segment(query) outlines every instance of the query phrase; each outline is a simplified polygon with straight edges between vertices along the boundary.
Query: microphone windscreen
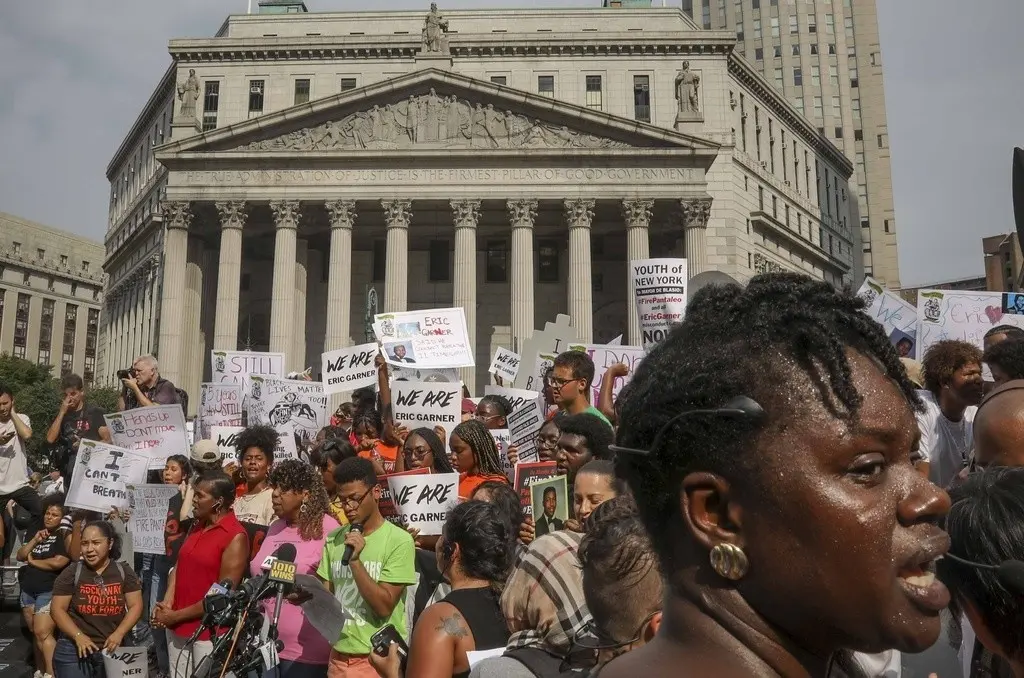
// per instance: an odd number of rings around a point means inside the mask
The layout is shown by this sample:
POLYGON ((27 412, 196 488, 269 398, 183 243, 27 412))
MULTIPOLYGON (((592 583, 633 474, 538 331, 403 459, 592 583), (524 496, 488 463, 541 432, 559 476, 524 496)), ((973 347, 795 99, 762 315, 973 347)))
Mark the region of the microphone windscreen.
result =
POLYGON ((277 559, 288 562, 294 562, 297 552, 295 545, 290 543, 283 543, 277 550, 277 559))
POLYGON ((1020 596, 1024 596, 1024 562, 1017 560, 1009 560, 1001 563, 998 567, 997 574, 1001 583, 1012 592, 1020 596))
POLYGON ((361 533, 363 532, 363 528, 362 524, 358 523, 352 523, 350 526, 350 530, 353 531, 361 533))

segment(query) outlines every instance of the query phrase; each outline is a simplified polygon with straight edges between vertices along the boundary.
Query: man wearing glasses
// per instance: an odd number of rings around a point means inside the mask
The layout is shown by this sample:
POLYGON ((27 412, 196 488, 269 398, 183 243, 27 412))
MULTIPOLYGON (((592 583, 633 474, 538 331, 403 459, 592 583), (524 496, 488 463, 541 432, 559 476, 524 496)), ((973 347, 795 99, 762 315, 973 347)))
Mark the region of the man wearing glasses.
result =
POLYGON ((412 537, 403 529, 385 520, 379 511, 380 490, 372 462, 361 458, 348 458, 338 463, 334 473, 339 499, 349 524, 331 533, 326 539, 322 559, 317 573, 341 604, 348 618, 338 639, 333 646, 328 674, 334 678, 377 676, 368 659, 372 650, 370 637, 389 624, 408 642, 405 609, 406 587, 415 583, 415 547, 412 537), (350 558, 345 563, 346 547, 351 547, 350 558))
POLYGON ((595 373, 595 366, 589 355, 580 351, 565 351, 555 358, 552 374, 547 379, 547 386, 551 389, 555 403, 559 409, 559 416, 586 413, 597 417, 611 427, 611 423, 602 412, 591 404, 591 394, 595 373))

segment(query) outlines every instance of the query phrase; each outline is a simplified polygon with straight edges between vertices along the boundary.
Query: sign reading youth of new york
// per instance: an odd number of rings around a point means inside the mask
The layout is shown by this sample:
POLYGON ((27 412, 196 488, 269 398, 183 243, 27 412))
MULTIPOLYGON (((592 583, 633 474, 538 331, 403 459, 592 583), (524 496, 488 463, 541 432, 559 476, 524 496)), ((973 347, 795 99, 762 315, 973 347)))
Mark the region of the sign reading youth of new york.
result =
POLYGON ((395 423, 404 426, 410 430, 422 427, 430 428, 441 427, 445 432, 443 439, 447 445, 447 436, 461 420, 461 405, 462 387, 461 383, 436 383, 395 381, 392 387, 395 423))
POLYGON ((132 450, 96 441, 82 440, 79 447, 65 504, 70 508, 75 508, 108 514, 112 508, 124 509, 129 507, 128 485, 136 485, 144 482, 147 470, 147 459, 145 455, 132 450))
POLYGON ((882 284, 868 276, 857 293, 866 303, 865 313, 883 326, 892 343, 897 349, 901 357, 915 358, 918 354, 916 350, 918 315, 916 308, 885 288, 882 284))
POLYGON ((327 398, 321 383, 298 380, 288 380, 249 375, 249 397, 247 402, 249 417, 248 421, 249 425, 259 424, 268 425, 282 432, 289 423, 304 440, 315 437, 318 431, 326 425, 327 417, 327 398))
POLYGON ((631 261, 630 266, 634 296, 644 349, 648 350, 655 344, 664 339, 672 328, 682 322, 687 301, 687 259, 663 258, 631 261))
POLYGON ((118 446, 139 452, 148 459, 148 468, 154 470, 163 469, 167 458, 174 454, 180 454, 189 449, 186 426, 183 413, 180 405, 163 405, 138 408, 103 416, 111 434, 113 442, 118 446))
POLYGON ((376 315, 374 326, 383 348, 385 359, 392 364, 402 366, 415 366, 421 368, 448 368, 471 367, 475 365, 472 348, 469 340, 465 316, 462 308, 445 308, 376 315))
POLYGON ((449 512, 459 503, 458 490, 459 474, 455 473, 440 474, 392 475, 387 478, 395 508, 407 527, 418 528, 422 535, 440 535, 449 512))
POLYGON ((242 387, 238 384, 227 382, 225 383, 202 383, 200 389, 200 400, 198 410, 199 431, 198 438, 203 439, 209 438, 211 428, 217 426, 242 426, 242 387))
POLYGON ((380 349, 375 342, 344 348, 322 354, 322 376, 325 395, 346 392, 365 387, 375 386, 377 379, 377 371, 374 364, 374 360, 380 349))
POLYGON ((231 382, 246 386, 248 376, 252 374, 263 376, 281 378, 285 377, 284 366, 284 353, 237 351, 219 351, 215 350, 211 352, 212 382, 231 382))

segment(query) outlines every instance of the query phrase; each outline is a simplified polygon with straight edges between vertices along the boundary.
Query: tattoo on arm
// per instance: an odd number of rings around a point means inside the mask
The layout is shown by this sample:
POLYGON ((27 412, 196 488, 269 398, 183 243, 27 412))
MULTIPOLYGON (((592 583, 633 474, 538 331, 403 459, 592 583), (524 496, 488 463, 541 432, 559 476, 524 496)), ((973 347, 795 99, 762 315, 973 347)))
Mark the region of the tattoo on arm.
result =
POLYGON ((468 636, 469 632, 464 623, 463 618, 457 611, 450 616, 442 616, 439 623, 436 627, 436 631, 442 631, 453 638, 460 639, 468 636))

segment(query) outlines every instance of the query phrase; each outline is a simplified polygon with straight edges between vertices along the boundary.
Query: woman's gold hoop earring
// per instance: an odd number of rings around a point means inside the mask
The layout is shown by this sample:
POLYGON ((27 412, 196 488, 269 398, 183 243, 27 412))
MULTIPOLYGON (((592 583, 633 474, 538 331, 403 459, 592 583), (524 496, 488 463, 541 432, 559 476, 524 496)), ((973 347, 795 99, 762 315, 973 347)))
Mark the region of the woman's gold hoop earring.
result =
POLYGON ((737 581, 743 578, 749 569, 749 562, 747 556, 741 548, 729 543, 720 543, 713 547, 710 553, 710 561, 714 570, 719 576, 732 581, 737 581))

